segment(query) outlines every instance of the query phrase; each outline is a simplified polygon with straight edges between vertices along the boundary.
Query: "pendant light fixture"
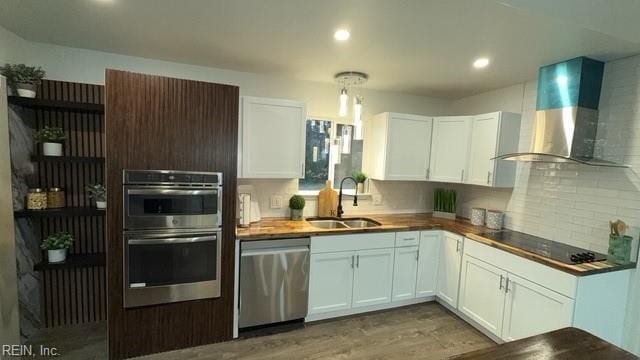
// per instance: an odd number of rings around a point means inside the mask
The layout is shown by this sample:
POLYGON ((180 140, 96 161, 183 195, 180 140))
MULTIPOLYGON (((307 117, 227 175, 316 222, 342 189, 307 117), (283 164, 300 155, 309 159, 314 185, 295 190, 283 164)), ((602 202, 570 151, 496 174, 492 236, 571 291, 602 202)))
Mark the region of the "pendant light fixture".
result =
POLYGON ((340 85, 339 98, 339 116, 342 117, 347 116, 349 111, 348 108, 349 92, 351 91, 353 98, 353 121, 354 129, 353 140, 362 140, 363 126, 362 120, 363 104, 363 97, 361 93, 362 85, 366 83, 368 79, 368 75, 362 72, 348 71, 336 74, 335 77, 336 82, 340 85))
POLYGON ((353 110, 354 118, 353 120, 354 128, 353 140, 363 140, 363 133, 362 110, 362 96, 356 95, 354 99, 354 112, 353 110))

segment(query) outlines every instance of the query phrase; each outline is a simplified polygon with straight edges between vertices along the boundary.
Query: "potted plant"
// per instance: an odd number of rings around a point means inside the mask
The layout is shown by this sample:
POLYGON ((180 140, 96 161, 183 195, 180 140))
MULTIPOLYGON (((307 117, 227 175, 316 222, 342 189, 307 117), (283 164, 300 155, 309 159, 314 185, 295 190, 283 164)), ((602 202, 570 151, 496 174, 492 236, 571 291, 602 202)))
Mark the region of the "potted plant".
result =
POLYGON ((366 174, 360 171, 357 171, 353 173, 353 178, 356 180, 357 184, 357 193, 363 194, 364 192, 364 184, 368 178, 366 174))
POLYGON ((43 144, 43 154, 46 156, 62 156, 62 143, 66 138, 65 134, 63 129, 58 127, 51 127, 45 126, 44 128, 36 132, 34 137, 36 141, 43 144))
POLYGON ((88 192, 90 197, 94 200, 98 209, 106 209, 106 187, 101 184, 96 184, 94 185, 90 185, 86 186, 86 191, 88 192))
POLYGON ((303 210, 305 206, 305 200, 302 196, 298 195, 294 195, 290 198, 289 203, 289 207, 291 210, 291 220, 302 220, 303 218, 303 210))
POLYGON ((66 259, 68 249, 72 244, 74 240, 72 236, 67 232, 56 232, 58 233, 51 234, 46 238, 42 242, 40 247, 47 252, 48 263, 57 263, 64 262, 66 259))
POLYGON ((447 189, 434 189, 434 209, 433 216, 436 217, 454 220, 456 219, 456 191, 447 189))
POLYGON ((13 92, 22 97, 35 98, 36 96, 36 91, 37 87, 46 74, 44 70, 40 67, 34 67, 23 64, 4 64, 6 65, 0 68, 0 74, 4 75, 7 79, 9 86, 13 92))

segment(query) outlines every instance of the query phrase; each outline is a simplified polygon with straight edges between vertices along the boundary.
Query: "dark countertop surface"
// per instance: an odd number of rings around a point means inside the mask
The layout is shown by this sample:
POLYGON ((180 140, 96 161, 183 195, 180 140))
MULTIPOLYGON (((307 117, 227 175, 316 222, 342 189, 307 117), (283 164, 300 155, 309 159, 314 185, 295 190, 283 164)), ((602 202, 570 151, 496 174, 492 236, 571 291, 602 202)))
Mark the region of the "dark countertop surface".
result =
POLYGON ((453 357, 451 359, 495 360, 500 359, 534 359, 538 360, 547 359, 570 359, 583 360, 588 359, 606 360, 639 359, 635 355, 582 330, 574 328, 565 328, 559 330, 507 343, 497 345, 453 357))
MULTIPOLYGON (((385 214, 361 215, 356 217, 364 217, 372 219, 383 225, 377 227, 356 229, 349 228, 335 229, 327 229, 315 227, 306 221, 295 221, 285 218, 266 218, 246 228, 238 227, 236 231, 237 239, 251 241, 285 238, 375 232, 389 232, 419 230, 441 229, 465 236, 470 239, 560 270, 578 276, 590 275, 601 273, 635 268, 636 263, 617 264, 606 261, 578 264, 565 264, 517 247, 487 238, 479 235, 485 232, 495 231, 482 226, 474 226, 466 219, 461 218, 454 220, 435 218, 429 213, 421 213, 419 214, 385 214)), ((348 215, 345 219, 351 218, 348 215)))

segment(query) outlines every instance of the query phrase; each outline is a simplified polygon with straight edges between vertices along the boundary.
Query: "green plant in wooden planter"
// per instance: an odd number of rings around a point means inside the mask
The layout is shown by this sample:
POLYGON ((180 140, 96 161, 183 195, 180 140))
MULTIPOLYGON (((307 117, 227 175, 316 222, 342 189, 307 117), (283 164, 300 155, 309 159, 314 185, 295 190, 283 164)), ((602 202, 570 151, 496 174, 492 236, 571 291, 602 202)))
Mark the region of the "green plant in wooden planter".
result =
POLYGON ((294 195, 290 198, 289 203, 289 207, 291 211, 291 220, 302 220, 303 218, 303 210, 305 206, 306 202, 304 198, 302 196, 298 195, 294 195))
POLYGON ((455 219, 456 215, 456 190, 438 188, 434 190, 434 211, 433 216, 445 218, 450 219, 455 219))

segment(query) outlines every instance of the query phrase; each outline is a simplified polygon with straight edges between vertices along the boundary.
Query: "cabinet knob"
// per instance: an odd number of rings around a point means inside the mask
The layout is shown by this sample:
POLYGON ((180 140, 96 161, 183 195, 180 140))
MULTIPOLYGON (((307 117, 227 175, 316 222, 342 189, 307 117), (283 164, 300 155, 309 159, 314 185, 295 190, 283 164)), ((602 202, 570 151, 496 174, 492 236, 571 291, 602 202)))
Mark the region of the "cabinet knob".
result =
POLYGON ((464 182, 464 169, 462 169, 461 172, 461 182, 464 182))

